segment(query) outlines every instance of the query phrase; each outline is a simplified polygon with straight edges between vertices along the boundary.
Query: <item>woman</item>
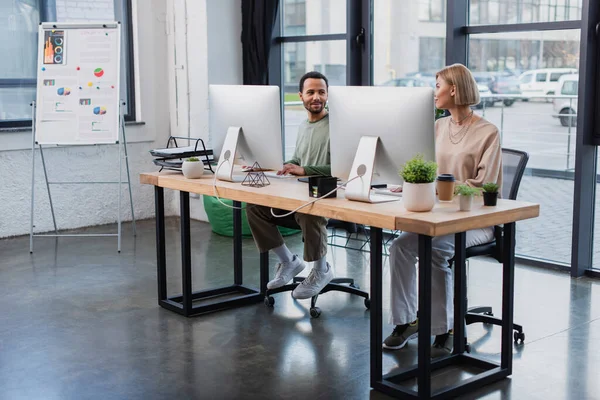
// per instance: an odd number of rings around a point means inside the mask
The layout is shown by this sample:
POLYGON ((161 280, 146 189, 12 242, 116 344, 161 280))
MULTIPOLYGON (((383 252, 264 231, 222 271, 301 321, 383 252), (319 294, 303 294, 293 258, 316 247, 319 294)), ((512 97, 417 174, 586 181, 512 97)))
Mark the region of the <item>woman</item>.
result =
MULTIPOLYGON (((479 103, 479 94, 477 85, 471 73, 464 65, 454 64, 443 69, 436 74, 435 104, 438 109, 449 110, 450 116, 436 120, 435 127, 436 159, 439 173, 449 173, 455 176, 457 184, 466 184, 473 187, 479 187, 488 182, 494 182, 501 186, 502 180, 502 165, 500 141, 498 130, 493 124, 473 113, 471 106, 479 103)), ((416 338, 418 329, 417 314, 418 303, 416 266, 418 251, 418 235, 410 233, 402 233, 392 244, 390 250, 391 290, 391 322, 396 326, 393 332, 383 343, 383 347, 389 349, 401 349, 411 338, 416 338)), ((453 325, 453 294, 452 273, 447 261, 454 256, 454 234, 432 238, 432 292, 431 329, 432 335, 437 335, 431 353, 434 358, 452 353, 453 338, 451 332, 453 325)), ((466 247, 493 241, 493 227, 468 231, 466 235, 466 247)))

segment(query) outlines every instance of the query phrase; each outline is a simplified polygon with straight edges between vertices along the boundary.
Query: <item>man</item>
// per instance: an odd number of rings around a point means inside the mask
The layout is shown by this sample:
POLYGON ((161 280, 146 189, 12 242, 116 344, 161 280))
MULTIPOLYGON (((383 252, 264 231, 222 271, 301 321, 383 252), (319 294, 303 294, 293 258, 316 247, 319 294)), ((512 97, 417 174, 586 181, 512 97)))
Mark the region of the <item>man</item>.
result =
MULTIPOLYGON (((302 229, 304 243, 304 261, 314 263, 313 268, 305 280, 295 288, 292 294, 295 299, 306 299, 315 296, 334 278, 333 268, 326 262, 327 242, 326 218, 299 213, 295 213, 287 217, 279 218, 273 216, 269 207, 250 205, 246 209, 248 222, 260 253, 272 250, 280 259, 274 279, 268 282, 267 289, 274 289, 285 285, 305 268, 305 262, 287 248, 279 231, 277 225, 302 229)), ((328 95, 328 82, 326 77, 320 73, 315 71, 306 73, 301 79, 299 85, 299 94, 309 117, 300 125, 293 159, 285 162, 278 174, 289 174, 301 176, 314 175, 330 176, 330 152, 328 112, 325 107, 328 95)), ((274 209, 276 215, 285 214, 285 211, 274 209)))

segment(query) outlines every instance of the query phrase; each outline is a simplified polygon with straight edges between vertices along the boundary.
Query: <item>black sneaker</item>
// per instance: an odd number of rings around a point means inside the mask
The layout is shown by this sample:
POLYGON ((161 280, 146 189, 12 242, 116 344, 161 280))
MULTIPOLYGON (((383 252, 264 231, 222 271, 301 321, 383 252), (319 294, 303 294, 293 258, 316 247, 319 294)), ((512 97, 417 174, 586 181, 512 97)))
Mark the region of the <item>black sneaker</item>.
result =
POLYGON ((397 325, 393 331, 391 335, 386 338, 383 343, 383 348, 392 350, 401 349, 406 345, 408 341, 412 339, 417 338, 418 332, 418 321, 413 322, 415 323, 404 325, 397 325))
POLYGON ((452 354, 453 350, 453 346, 454 338, 452 333, 445 333, 447 334, 438 335, 436 336, 433 344, 431 350, 431 358, 436 358, 448 356, 452 354))

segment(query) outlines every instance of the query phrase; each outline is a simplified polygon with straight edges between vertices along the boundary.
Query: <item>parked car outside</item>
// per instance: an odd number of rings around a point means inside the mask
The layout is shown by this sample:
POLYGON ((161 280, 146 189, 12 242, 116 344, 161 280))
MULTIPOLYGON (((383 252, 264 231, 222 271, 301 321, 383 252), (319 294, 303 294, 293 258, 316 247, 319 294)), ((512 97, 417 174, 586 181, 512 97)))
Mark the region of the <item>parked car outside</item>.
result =
MULTIPOLYGON (((473 75, 478 84, 487 86, 493 94, 510 95, 510 94, 519 95, 521 94, 521 92, 518 79, 511 74, 504 73, 484 72, 474 72, 473 75)), ((511 106, 515 102, 517 98, 503 97, 505 98, 492 98, 492 102, 497 102, 502 101, 505 106, 511 106)))
MULTIPOLYGON (((567 127, 569 126, 576 127, 578 102, 577 98, 555 98, 553 101, 553 106, 554 110, 553 117, 559 118, 561 125, 567 127)), ((567 75, 562 75, 558 82, 560 89, 559 94, 565 96, 578 96, 578 74, 569 74, 567 75)))
POLYGON ((524 72, 519 78, 522 94, 529 97, 553 95, 559 92, 560 88, 559 80, 561 76, 578 73, 577 68, 546 68, 544 69, 537 69, 524 72))
POLYGON ((476 107, 474 108, 481 109, 485 106, 486 108, 488 107, 492 107, 494 104, 494 100, 493 95, 488 86, 481 84, 477 84, 478 89, 480 97, 480 103, 474 106, 476 107))
POLYGON ((412 77, 404 77, 402 78, 398 78, 386 81, 380 85, 383 86, 409 87, 430 87, 435 88, 435 78, 424 77, 420 78, 412 77))

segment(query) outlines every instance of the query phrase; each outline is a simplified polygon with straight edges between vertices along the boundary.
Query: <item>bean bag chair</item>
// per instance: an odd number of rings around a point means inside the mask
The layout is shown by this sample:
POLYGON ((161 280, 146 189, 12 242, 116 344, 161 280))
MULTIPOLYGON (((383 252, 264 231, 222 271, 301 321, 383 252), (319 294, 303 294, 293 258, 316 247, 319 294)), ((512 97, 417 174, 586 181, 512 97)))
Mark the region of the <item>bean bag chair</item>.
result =
MULTIPOLYGON (((233 237, 233 209, 222 205, 214 196, 203 196, 204 207, 213 231, 218 234, 224 236, 233 237)), ((245 209, 242 209, 242 236, 252 236, 250 228, 248 224, 245 209)), ((302 231, 283 227, 278 227, 280 233, 284 236, 300 233, 302 231)), ((225 204, 232 205, 234 201, 226 199, 221 199, 225 204)), ((246 207, 246 203, 242 203, 242 207, 246 207)))

